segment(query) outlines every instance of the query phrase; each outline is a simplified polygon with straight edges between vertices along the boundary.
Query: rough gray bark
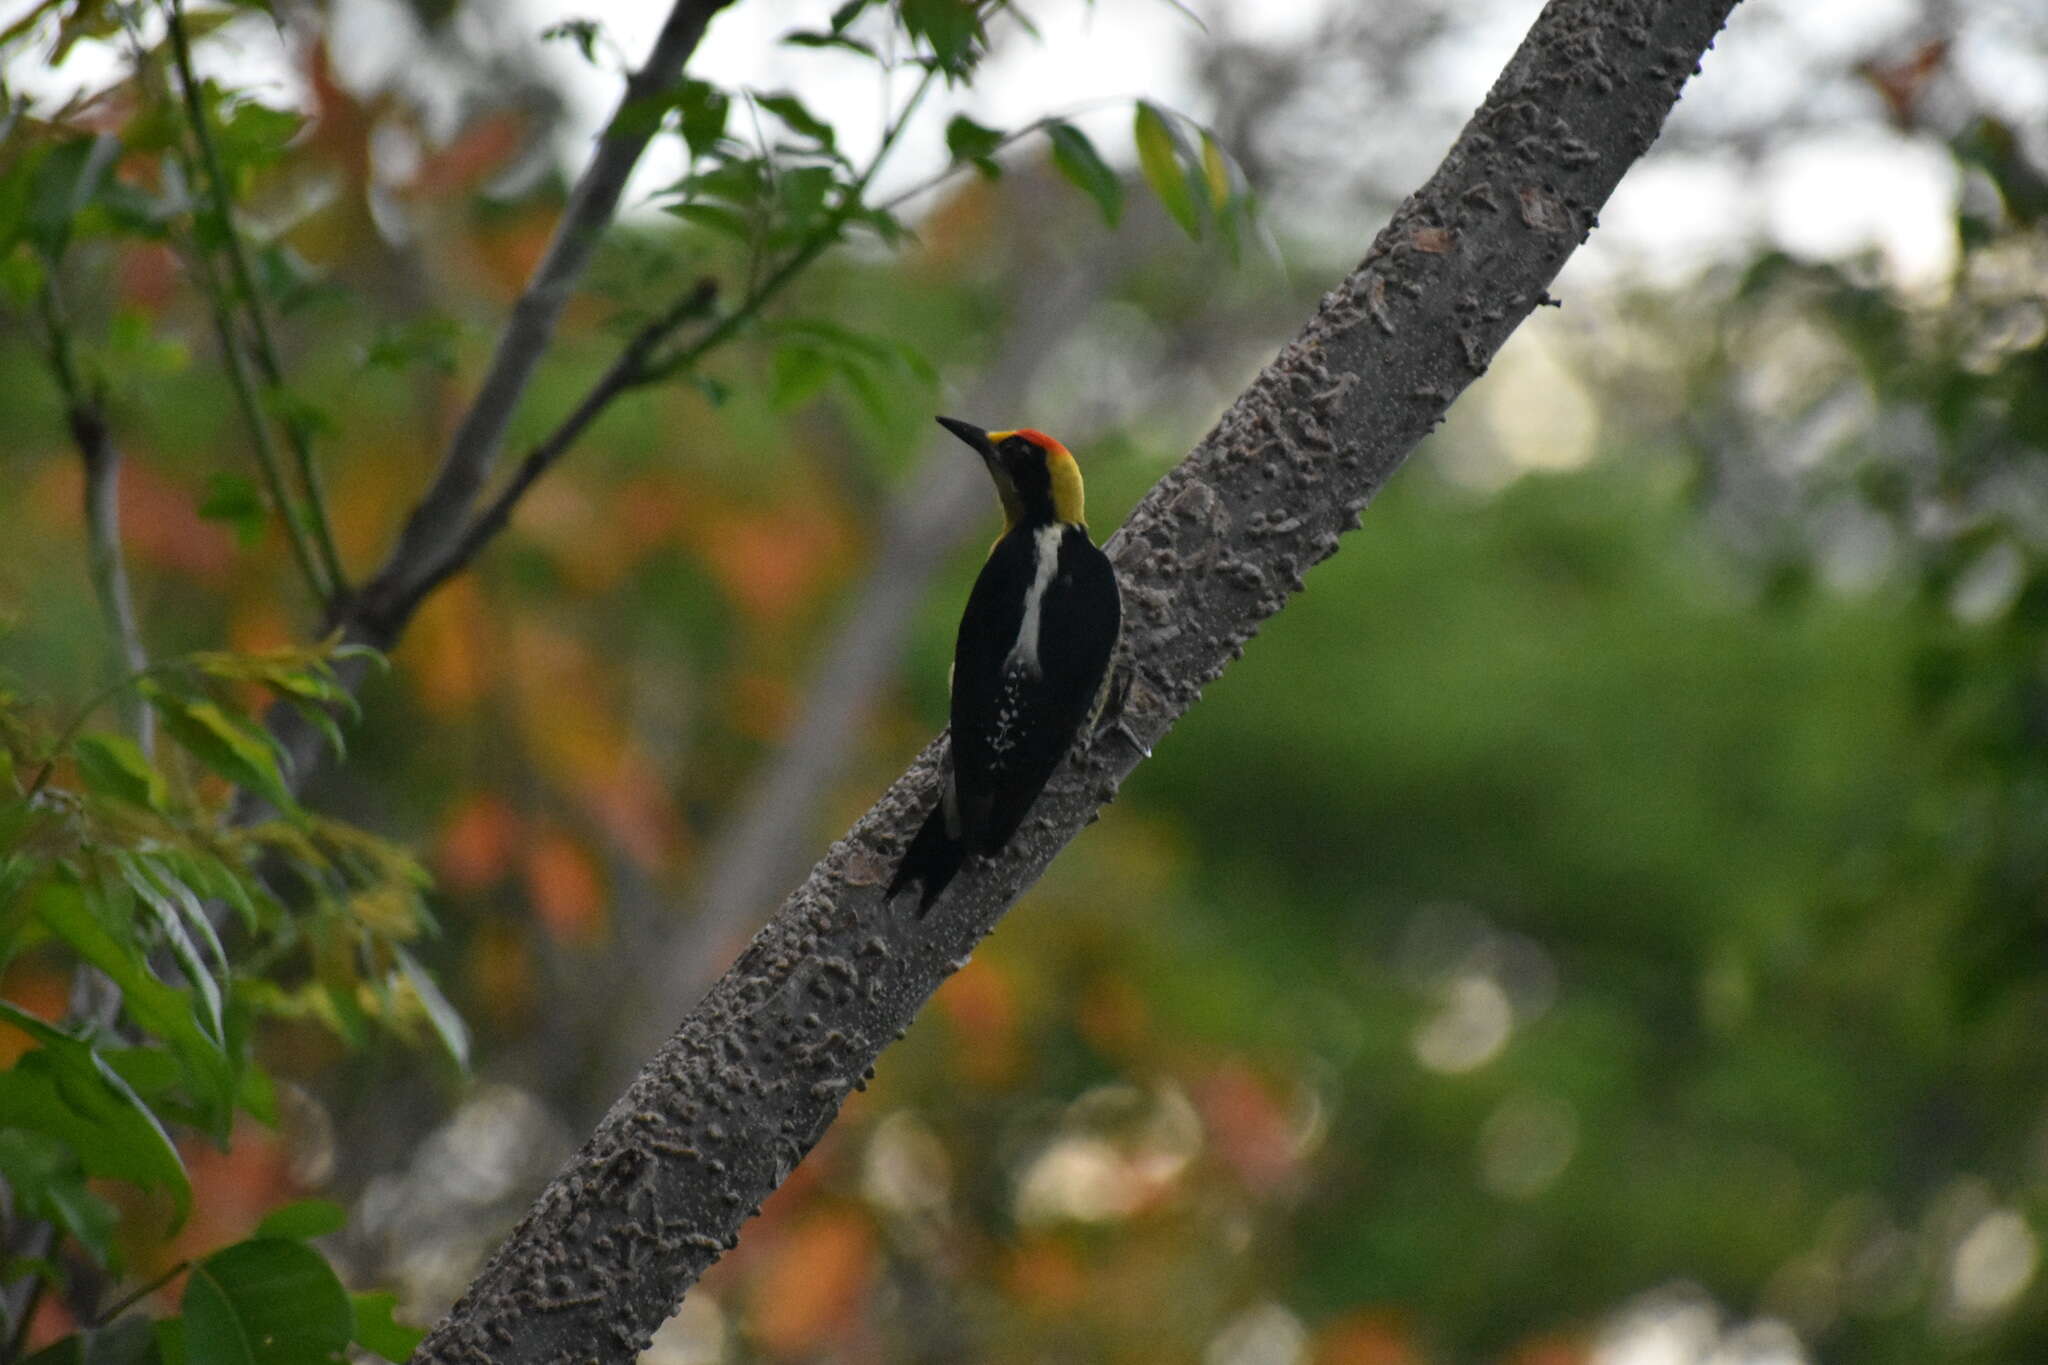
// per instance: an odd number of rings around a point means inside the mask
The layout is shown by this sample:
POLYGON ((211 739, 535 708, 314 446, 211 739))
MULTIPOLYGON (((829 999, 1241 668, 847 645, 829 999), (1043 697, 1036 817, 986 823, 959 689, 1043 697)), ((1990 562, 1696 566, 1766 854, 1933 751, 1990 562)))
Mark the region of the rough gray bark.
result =
POLYGON ((1139 761, 1351 529, 1371 497, 1534 307, 1625 171, 1646 149, 1736 0, 1552 0, 1432 179, 1400 208, 1365 257, 1196 448, 1148 494, 1108 546, 1123 584, 1131 685, 1122 709, 1057 775, 1010 850, 993 862, 969 865, 928 920, 880 900, 892 866, 934 797, 935 743, 839 842, 649 1063, 415 1356, 419 1362, 629 1361, 830 1124, 847 1092, 864 1084, 877 1057, 1065 843, 1089 823, 1139 761))

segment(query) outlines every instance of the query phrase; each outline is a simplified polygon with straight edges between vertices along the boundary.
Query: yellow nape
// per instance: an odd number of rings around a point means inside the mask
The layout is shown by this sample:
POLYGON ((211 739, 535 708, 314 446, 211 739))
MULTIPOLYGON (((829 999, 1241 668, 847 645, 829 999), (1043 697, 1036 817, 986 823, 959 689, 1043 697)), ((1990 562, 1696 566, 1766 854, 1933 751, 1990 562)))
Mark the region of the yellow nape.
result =
POLYGON ((1047 453, 1047 462, 1054 512, 1057 519, 1063 522, 1078 525, 1085 524, 1083 480, 1078 463, 1064 447, 1056 444, 1047 453))

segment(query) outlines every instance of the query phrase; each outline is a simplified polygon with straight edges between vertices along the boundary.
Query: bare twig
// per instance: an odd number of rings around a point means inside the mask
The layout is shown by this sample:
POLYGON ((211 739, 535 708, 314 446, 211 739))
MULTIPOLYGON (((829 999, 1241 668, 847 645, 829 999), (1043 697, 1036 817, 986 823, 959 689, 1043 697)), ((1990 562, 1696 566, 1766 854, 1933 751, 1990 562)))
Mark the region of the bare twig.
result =
POLYGON ((575 186, 548 248, 514 307, 482 384, 444 454, 430 486, 409 517, 393 550, 365 590, 364 619, 356 624, 377 635, 402 626, 404 617, 393 612, 400 603, 418 602, 417 580, 435 571, 463 535, 463 526, 498 457, 507 427, 552 336, 561 313, 615 212, 627 179, 661 122, 652 106, 674 84, 712 17, 731 0, 675 0, 645 63, 631 75, 592 160, 575 186))
MULTIPOLYGON (((255 399, 253 383, 227 298, 209 268, 204 278, 215 308, 215 321, 245 415, 255 433, 266 481, 315 597, 322 609, 329 609, 346 594, 346 582, 333 539, 323 491, 304 423, 288 416, 282 423, 292 449, 304 497, 305 525, 301 527, 296 503, 289 498, 268 429, 269 419, 255 399)), ((251 350, 267 392, 282 393, 282 373, 261 293, 256 287, 244 245, 234 221, 229 182, 213 136, 193 63, 183 15, 183 0, 167 0, 165 12, 183 103, 208 183, 215 225, 237 295, 247 310, 254 339, 251 350)), ((194 243, 195 255, 207 255, 204 243, 194 243)))
MULTIPOLYGON (((54 263, 45 271, 40 301, 50 367, 65 403, 67 421, 83 462, 90 573, 106 624, 117 678, 143 673, 150 666, 133 603, 121 542, 118 502, 120 458, 99 394, 90 390, 78 373, 54 263)), ((146 755, 154 750, 153 713, 133 691, 122 691, 123 721, 146 755)))
POLYGON ((649 1063, 415 1356, 420 1363, 629 1362, 689 1287, 825 1132, 845 1099, 938 987, 1259 629, 1301 586, 1305 570, 1332 554, 1377 491, 1537 304, 1624 174, 1648 146, 1736 0, 1552 0, 1430 181, 1403 205, 1364 257, 1184 461, 1155 486, 1107 546, 1124 589, 1128 683, 1120 711, 1076 749, 1003 855, 972 861, 929 918, 882 899, 894 863, 933 803, 942 744, 935 742, 821 862, 649 1063))

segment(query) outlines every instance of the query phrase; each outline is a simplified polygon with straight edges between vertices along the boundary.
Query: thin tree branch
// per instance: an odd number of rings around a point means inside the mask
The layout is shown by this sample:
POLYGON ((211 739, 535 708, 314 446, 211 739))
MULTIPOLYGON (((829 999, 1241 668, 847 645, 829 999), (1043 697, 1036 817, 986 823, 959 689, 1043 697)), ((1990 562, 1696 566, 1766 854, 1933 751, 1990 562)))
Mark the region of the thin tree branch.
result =
MULTIPOLYGON (((215 224, 236 292, 248 313, 255 341, 251 348, 266 389, 275 394, 283 390, 282 372, 261 294, 255 284, 245 248, 235 224, 229 184, 210 125, 193 65, 183 14, 183 0, 167 0, 165 12, 183 102, 209 185, 215 224)), ((312 577, 316 600, 325 611, 346 595, 347 584, 333 540, 323 490, 311 449, 310 436, 302 422, 287 416, 282 423, 292 449, 305 500, 305 519, 313 546, 307 552, 294 503, 286 499, 273 448, 266 458, 265 475, 303 566, 318 564, 318 575, 312 577)), ((238 388, 252 390, 233 317, 216 287, 208 286, 215 303, 217 329, 228 352, 238 388)), ((269 447, 267 420, 250 392, 241 397, 252 426, 263 428, 258 437, 259 447, 269 447)), ((195 253, 205 255, 204 243, 195 243, 195 253)))
POLYGON ((444 555, 409 584, 406 594, 392 601, 391 612, 400 621, 409 617, 426 595, 467 566, 481 549, 508 524, 512 513, 528 489, 566 453, 617 396, 658 378, 653 362, 657 350, 684 324, 707 313, 717 294, 716 280, 706 278, 636 333, 593 386, 557 427, 527 453, 518 469, 444 555))
MULTIPOLYGON (((125 567, 119 524, 119 450, 114 442, 101 398, 81 380, 73 354, 69 327, 53 263, 45 271, 40 300, 50 367, 65 404, 67 421, 84 467, 84 500, 90 574, 106 625, 117 678, 141 674, 149 667, 125 567)), ((154 751, 153 713, 136 693, 123 691, 122 720, 146 755, 154 751)))
POLYGON ((526 456, 512 478, 437 560, 380 605, 382 628, 394 633, 431 590, 468 564, 487 542, 504 529, 522 496, 620 393, 692 370, 707 355, 733 338, 829 246, 838 241, 848 221, 862 208, 865 190, 899 141, 905 127, 937 77, 929 69, 897 118, 886 130, 874 154, 841 203, 768 278, 752 285, 740 305, 675 355, 656 361, 657 349, 686 322, 707 312, 716 295, 716 282, 705 279, 637 333, 598 381, 558 427, 526 456))
POLYGON ((1736 0, 1552 0, 1430 181, 1400 208, 1365 257, 1187 458, 1153 488, 1108 546, 1124 589, 1128 684, 1121 711, 1076 750, 1002 856, 972 861, 928 919, 881 899, 892 868, 934 798, 938 742, 840 840, 645 1068, 416 1354, 416 1362, 627 1362, 635 1357, 696 1278, 737 1240, 738 1229, 814 1145, 880 1054, 1058 851, 1095 816, 1138 762, 1302 584, 1303 572, 1332 553, 1376 492, 1538 303, 1628 167, 1645 151, 1736 0))
POLYGON ((396 633, 392 625, 397 604, 417 601, 417 580, 440 564, 463 533, 462 528, 497 459, 508 424, 552 338, 559 317, 616 211, 625 183, 661 122, 654 102, 674 84, 713 16, 731 0, 675 0, 644 64, 631 75, 591 161, 574 188, 549 245, 513 309, 485 377, 449 445, 429 487, 409 517, 396 545, 364 593, 364 613, 357 625, 371 635, 396 633))

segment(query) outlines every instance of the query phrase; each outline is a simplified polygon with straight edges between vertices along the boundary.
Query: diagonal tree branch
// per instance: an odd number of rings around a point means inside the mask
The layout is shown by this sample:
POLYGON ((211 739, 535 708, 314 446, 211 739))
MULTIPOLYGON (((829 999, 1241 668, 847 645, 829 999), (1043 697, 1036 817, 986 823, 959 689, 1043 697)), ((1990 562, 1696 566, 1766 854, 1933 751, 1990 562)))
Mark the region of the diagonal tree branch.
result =
POLYGON ((848 1091, 863 1086, 877 1057, 1065 843, 1094 818, 1140 759, 1301 586, 1304 571, 1334 552, 1373 495, 1534 308, 1627 169, 1648 147, 1736 0, 1551 0, 1431 180, 1402 206, 1363 259, 1190 455, 1149 493, 1108 546, 1123 585, 1130 679, 1122 711, 1065 765, 1005 855, 969 866, 929 919, 880 898, 894 863, 933 798, 936 742, 828 854, 651 1061, 415 1355, 419 1362, 629 1361, 828 1127, 848 1091))
POLYGON ((417 600, 417 584, 454 546, 500 452, 509 422, 552 337, 561 313, 615 213, 627 179, 662 121, 651 112, 655 101, 675 83, 711 19, 732 0, 675 0, 645 62, 630 77, 591 161, 574 188, 549 245, 513 309, 485 377, 455 433, 425 494, 412 512, 393 550, 361 595, 361 606, 345 624, 374 640, 398 603, 417 600))

